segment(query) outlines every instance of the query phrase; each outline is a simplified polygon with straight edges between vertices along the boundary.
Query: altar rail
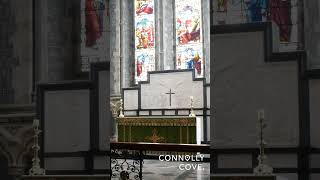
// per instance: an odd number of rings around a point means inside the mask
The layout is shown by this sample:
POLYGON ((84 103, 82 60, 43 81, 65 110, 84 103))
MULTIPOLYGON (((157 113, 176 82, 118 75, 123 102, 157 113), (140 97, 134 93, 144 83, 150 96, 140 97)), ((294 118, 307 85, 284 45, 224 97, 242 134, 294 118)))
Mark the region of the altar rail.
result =
MULTIPOLYGON (((143 163, 144 159, 154 159, 154 156, 146 154, 149 152, 166 152, 169 154, 176 153, 181 154, 185 153, 188 154, 192 153, 193 154, 199 153, 204 154, 210 154, 210 145, 205 145, 183 144, 158 143, 138 143, 116 142, 110 143, 111 147, 111 178, 122 178, 142 179, 143 175, 143 163)), ((210 161, 208 159, 203 161, 210 161)))

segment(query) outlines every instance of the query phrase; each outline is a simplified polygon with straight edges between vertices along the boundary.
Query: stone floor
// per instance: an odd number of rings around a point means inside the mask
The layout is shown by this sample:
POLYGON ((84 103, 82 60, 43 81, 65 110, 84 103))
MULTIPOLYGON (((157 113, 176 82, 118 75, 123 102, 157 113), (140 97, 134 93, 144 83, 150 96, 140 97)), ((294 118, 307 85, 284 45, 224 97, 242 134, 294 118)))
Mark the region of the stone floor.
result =
MULTIPOLYGON (((143 173, 143 179, 146 180, 209 180, 210 178, 210 170, 209 163, 205 163, 201 162, 201 170, 180 170, 179 168, 180 162, 162 162, 158 160, 144 160, 143 173)), ((188 168, 192 167, 189 165, 189 163, 183 162, 182 163, 188 168)), ((195 167, 195 165, 193 162, 193 166, 195 167)))

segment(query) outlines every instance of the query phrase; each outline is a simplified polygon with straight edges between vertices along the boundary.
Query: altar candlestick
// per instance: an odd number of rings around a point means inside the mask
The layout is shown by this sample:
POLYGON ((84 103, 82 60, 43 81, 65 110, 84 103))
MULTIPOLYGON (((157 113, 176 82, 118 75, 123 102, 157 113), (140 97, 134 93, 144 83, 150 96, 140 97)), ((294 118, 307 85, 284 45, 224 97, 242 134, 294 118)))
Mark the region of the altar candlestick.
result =
POLYGON ((33 123, 33 127, 35 127, 39 126, 39 120, 38 119, 34 119, 33 123))
POLYGON ((34 135, 34 143, 32 147, 33 151, 33 156, 34 156, 32 160, 32 167, 29 171, 29 174, 33 176, 34 175, 45 175, 45 171, 40 165, 40 160, 38 156, 38 151, 39 153, 40 148, 38 140, 39 140, 39 135, 41 131, 40 129, 39 131, 39 121, 38 119, 34 119, 33 123, 34 135))
POLYGON ((267 164, 266 163, 267 156, 265 155, 265 151, 266 143, 264 139, 264 130, 267 126, 265 122, 265 116, 264 111, 263 109, 258 111, 258 121, 259 139, 258 143, 259 147, 260 153, 258 157, 259 164, 258 165, 255 169, 254 167, 254 174, 257 175, 272 175, 273 169, 272 167, 267 164))
POLYGON ((196 117, 196 116, 193 109, 193 96, 190 96, 190 105, 191 109, 190 112, 189 117, 196 117))
POLYGON ((123 104, 123 101, 124 100, 120 99, 120 105, 119 109, 120 109, 119 117, 122 118, 124 117, 123 110, 123 106, 122 108, 123 104))
POLYGON ((262 109, 258 111, 258 120, 265 119, 265 114, 264 109, 262 109))

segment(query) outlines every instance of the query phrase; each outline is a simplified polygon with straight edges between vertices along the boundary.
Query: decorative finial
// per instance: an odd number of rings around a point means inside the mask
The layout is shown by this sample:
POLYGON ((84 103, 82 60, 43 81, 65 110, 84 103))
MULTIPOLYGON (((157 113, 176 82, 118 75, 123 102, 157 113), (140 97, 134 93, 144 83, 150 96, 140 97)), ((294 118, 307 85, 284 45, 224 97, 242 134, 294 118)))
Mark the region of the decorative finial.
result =
POLYGON ((34 175, 45 175, 45 171, 40 165, 40 160, 38 156, 38 151, 39 153, 40 147, 38 142, 39 138, 39 134, 41 133, 41 130, 39 130, 39 121, 38 119, 34 119, 33 124, 34 134, 33 139, 34 137, 34 143, 32 147, 33 151, 32 167, 29 171, 29 174, 33 176, 34 175))
POLYGON ((196 116, 193 109, 193 96, 190 96, 190 108, 191 108, 190 112, 189 117, 196 117, 196 116))
POLYGON ((264 109, 258 111, 258 118, 259 140, 257 144, 259 145, 259 147, 260 153, 258 157, 259 164, 258 165, 255 169, 254 167, 254 174, 257 175, 273 175, 273 168, 267 164, 266 163, 267 157, 265 154, 265 148, 267 144, 264 139, 264 131, 267 126, 267 125, 265 122, 265 118, 264 109))
POLYGON ((123 101, 122 101, 121 97, 111 97, 109 102, 110 104, 110 108, 112 113, 112 117, 114 118, 113 128, 112 132, 111 141, 116 142, 117 142, 118 137, 117 133, 118 134, 117 120, 117 117, 121 117, 120 118, 124 117, 122 105, 123 105, 123 101))
POLYGON ((119 101, 115 101, 114 103, 110 101, 111 109, 112 113, 114 118, 119 117, 124 117, 123 110, 123 106, 122 108, 123 104, 123 100, 121 98, 119 101), (118 114, 119 112, 119 116, 118 114))

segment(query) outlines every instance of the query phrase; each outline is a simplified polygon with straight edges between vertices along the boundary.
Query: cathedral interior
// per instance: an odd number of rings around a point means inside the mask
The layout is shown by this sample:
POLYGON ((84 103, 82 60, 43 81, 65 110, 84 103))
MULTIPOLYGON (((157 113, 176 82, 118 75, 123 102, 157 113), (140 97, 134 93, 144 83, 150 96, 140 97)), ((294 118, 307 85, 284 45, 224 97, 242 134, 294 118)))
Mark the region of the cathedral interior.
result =
POLYGON ((138 179, 155 180, 159 179, 272 180, 320 180, 320 137, 319 133, 320 120, 320 1, 315 0, 20 0, 0 0, 0 180, 27 180, 138 179))

